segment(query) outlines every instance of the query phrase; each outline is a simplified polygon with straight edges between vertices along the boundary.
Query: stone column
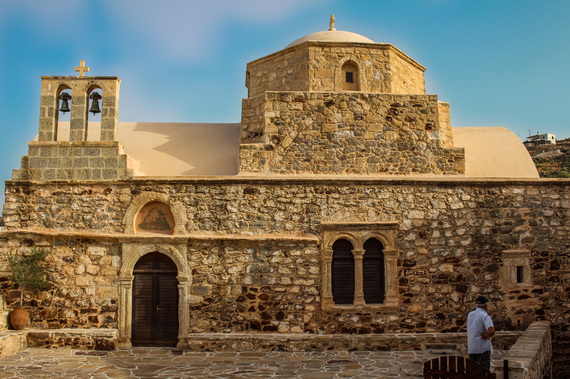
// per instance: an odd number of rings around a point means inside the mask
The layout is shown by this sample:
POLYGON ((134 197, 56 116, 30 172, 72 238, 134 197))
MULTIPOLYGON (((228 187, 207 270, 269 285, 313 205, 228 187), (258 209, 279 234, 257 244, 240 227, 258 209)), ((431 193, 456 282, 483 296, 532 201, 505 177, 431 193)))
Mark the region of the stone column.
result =
POLYGON ((361 306, 365 305, 363 289, 363 256, 365 252, 363 249, 353 249, 352 252, 354 257, 355 267, 355 287, 354 306, 361 306))
POLYGON ((88 103, 86 83, 88 83, 84 80, 77 79, 69 81, 72 86, 72 101, 70 121, 70 128, 69 141, 87 141, 87 111, 88 103))
POLYGON ((334 305, 331 286, 332 276, 332 258, 333 250, 330 248, 324 250, 324 253, 322 267, 322 306, 325 307, 332 306, 334 305))
POLYGON ((51 77, 42 77, 41 97, 40 104, 40 115, 38 141, 54 141, 57 139, 58 103, 57 95, 58 97, 59 84, 54 81, 51 77))
POLYGON ((179 284, 178 283, 179 297, 179 305, 178 309, 179 319, 179 328, 178 341, 177 348, 183 348, 187 346, 187 342, 189 327, 189 310, 188 297, 189 289, 191 282, 188 276, 184 275, 178 275, 177 277, 179 284))
POLYGON ((120 79, 116 77, 108 77, 101 81, 103 98, 102 101, 101 126, 100 139, 102 141, 117 141, 118 119, 118 108, 120 84, 120 79))
POLYGON ((397 261, 399 250, 391 250, 385 249, 383 252, 385 259, 385 276, 386 290, 385 305, 390 305, 395 306, 398 304, 397 277, 397 261))
POLYGON ((131 347, 131 338, 132 316, 132 287, 134 276, 132 275, 120 276, 119 293, 118 322, 119 343, 121 347, 131 347))

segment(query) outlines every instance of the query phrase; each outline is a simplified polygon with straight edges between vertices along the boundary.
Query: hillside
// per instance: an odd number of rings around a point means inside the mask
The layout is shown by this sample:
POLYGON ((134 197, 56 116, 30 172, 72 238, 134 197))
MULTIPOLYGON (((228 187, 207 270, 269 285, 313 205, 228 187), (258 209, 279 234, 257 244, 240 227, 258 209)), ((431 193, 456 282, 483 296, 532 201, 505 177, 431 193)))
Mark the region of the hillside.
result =
POLYGON ((553 178, 570 178, 570 138, 557 141, 556 145, 546 144, 542 144, 524 143, 531 156, 538 170, 540 177, 553 178))

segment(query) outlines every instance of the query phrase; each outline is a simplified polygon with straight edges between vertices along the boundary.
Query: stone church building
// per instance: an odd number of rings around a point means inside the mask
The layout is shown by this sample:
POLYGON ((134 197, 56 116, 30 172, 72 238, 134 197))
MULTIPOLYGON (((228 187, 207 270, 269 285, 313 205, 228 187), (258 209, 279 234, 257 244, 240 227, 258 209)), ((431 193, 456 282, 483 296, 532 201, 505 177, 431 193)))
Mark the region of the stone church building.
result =
POLYGON ((486 295, 497 330, 522 330, 538 319, 550 322, 555 348, 563 357, 568 342, 570 279, 568 275, 570 180, 540 178, 522 142, 506 128, 488 127, 455 128, 451 125, 449 104, 426 92, 423 66, 391 44, 378 43, 355 33, 335 30, 333 22, 329 30, 303 36, 281 50, 249 63, 246 69, 247 98, 243 99, 240 124, 185 124, 118 122, 120 78, 83 76, 42 76, 39 132, 11 179, 6 182, 5 229, 0 235, 1 290, 11 308, 19 298, 17 288, 7 280, 6 257, 39 248, 50 252, 46 259, 52 288, 35 296, 27 294, 25 304, 31 313, 33 329, 81 328, 117 329, 121 345, 189 345, 194 335, 252 334, 315 335, 462 332, 476 296, 486 295), (101 103, 101 122, 91 122, 89 110, 101 103), (70 122, 60 121, 64 106, 70 108, 70 122))

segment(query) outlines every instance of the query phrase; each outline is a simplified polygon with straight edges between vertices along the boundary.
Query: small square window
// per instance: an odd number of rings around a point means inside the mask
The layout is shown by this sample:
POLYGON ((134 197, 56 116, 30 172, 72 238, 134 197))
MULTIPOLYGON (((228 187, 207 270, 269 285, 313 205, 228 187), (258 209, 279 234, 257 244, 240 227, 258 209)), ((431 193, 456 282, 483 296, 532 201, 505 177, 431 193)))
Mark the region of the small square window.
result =
POLYGON ((349 83, 354 83, 354 77, 353 72, 346 72, 346 82, 349 83))

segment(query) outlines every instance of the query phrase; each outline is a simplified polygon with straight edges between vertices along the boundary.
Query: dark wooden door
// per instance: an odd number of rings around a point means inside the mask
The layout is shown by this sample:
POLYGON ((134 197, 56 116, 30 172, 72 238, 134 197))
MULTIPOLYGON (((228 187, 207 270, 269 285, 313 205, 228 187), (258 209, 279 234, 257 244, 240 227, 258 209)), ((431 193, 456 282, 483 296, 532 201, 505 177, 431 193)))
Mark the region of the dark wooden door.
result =
POLYGON ((142 257, 134 267, 133 300, 132 308, 133 312, 131 341, 134 346, 175 346, 177 342, 179 324, 178 319, 178 293, 177 268, 173 261, 168 257, 159 253, 151 253, 142 257))

